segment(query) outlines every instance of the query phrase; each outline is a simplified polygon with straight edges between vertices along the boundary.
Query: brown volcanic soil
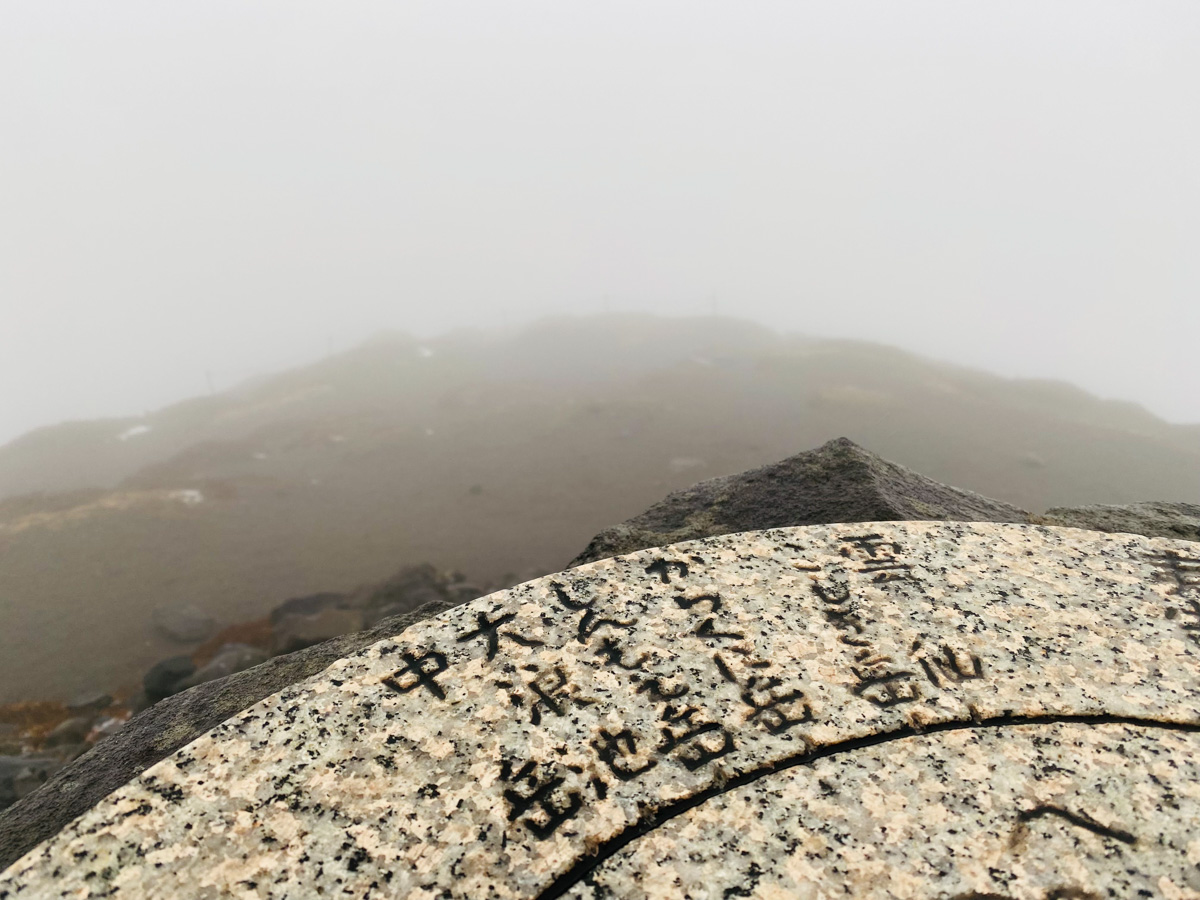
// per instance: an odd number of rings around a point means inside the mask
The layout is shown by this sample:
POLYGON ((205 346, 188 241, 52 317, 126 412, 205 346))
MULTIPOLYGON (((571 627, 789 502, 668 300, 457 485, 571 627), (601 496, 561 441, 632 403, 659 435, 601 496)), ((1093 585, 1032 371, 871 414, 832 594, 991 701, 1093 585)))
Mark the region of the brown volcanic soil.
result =
POLYGON ((511 337, 460 334, 429 342, 388 335, 352 352, 223 394, 177 405, 142 419, 45 428, 0 450, 0 553, 0 700, 65 699, 81 691, 133 684, 158 658, 197 649, 165 641, 150 625, 151 611, 159 605, 193 604, 227 625, 257 619, 286 598, 380 580, 405 564, 428 561, 488 585, 560 570, 598 531, 699 480, 772 462, 841 435, 929 477, 1037 511, 1053 506, 1159 499, 1200 502, 1200 428, 1168 425, 1134 405, 1102 401, 1067 385, 1002 379, 872 345, 785 337, 738 322, 617 317, 551 321, 511 337), (122 441, 117 436, 136 423, 152 430, 122 441), (32 488, 61 492, 13 497, 32 488))

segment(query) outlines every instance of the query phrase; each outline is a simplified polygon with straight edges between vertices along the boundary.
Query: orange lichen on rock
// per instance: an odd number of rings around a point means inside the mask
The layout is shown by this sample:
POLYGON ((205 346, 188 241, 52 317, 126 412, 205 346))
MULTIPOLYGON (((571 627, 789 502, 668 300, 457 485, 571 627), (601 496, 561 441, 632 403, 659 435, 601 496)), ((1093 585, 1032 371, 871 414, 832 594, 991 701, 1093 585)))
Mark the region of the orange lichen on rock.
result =
POLYGON ((65 704, 53 701, 25 701, 0 706, 0 723, 15 725, 26 738, 38 743, 57 726, 71 716, 65 704))

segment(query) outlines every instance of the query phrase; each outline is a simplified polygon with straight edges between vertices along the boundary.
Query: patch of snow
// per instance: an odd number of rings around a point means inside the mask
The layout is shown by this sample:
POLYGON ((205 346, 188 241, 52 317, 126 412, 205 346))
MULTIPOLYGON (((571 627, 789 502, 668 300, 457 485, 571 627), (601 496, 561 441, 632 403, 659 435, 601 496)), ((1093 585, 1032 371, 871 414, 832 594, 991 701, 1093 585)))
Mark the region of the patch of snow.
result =
POLYGON ((123 442, 151 431, 151 426, 145 425, 136 425, 128 429, 117 435, 117 439, 123 442))
POLYGON ((180 490, 171 491, 167 496, 171 499, 176 500, 190 506, 199 504, 204 501, 204 497, 201 491, 193 489, 182 489, 180 490))

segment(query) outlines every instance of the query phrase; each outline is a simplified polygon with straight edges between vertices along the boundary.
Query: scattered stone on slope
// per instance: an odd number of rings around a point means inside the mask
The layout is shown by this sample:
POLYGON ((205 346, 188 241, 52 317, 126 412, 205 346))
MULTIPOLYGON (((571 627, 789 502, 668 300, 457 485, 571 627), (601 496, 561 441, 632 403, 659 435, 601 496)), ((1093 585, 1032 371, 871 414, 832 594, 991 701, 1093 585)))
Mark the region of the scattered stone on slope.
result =
POLYGON ((222 678, 260 664, 268 659, 269 655, 261 649, 241 644, 226 644, 218 651, 214 658, 178 683, 175 693, 203 683, 222 678))
MULTIPOLYGON (((56 759, 25 756, 0 756, 0 810, 17 802, 32 793, 46 782, 50 775, 60 769, 62 764, 56 759)), ((6 863, 0 857, 0 870, 6 863)))
POLYGON ((181 655, 164 659, 148 670, 143 679, 143 689, 147 702, 153 704, 179 691, 181 683, 196 671, 196 667, 190 657, 181 655))
POLYGON ((341 594, 323 593, 290 600, 273 610, 270 616, 273 634, 272 653, 276 655, 293 652, 350 632, 359 631, 364 628, 364 616, 361 610, 349 607, 349 598, 341 594))
POLYGON ((1200 814, 1200 675, 1196 611, 1200 546, 1187 542, 1029 525, 949 522, 874 522, 758 531, 651 549, 538 579, 419 622, 232 717, 113 794, 0 875, 0 897, 204 898, 248 891, 275 898, 324 894, 417 896, 660 900, 680 896, 996 898, 1191 897, 1198 891, 1194 826, 1200 814))
POLYGON ((754 470, 704 481, 684 490, 673 493, 644 512, 597 535, 569 565, 573 566, 646 548, 705 537, 777 527, 850 522, 923 520, 981 521, 1020 523, 1030 522, 1030 514, 1018 507, 937 482, 863 449, 846 438, 835 439, 818 448, 754 470))
POLYGON ((78 695, 66 703, 66 710, 75 715, 83 715, 89 713, 97 713, 111 706, 114 698, 108 693, 97 691, 92 691, 78 695))
POLYGON ((1114 533, 1127 533, 1166 538, 1200 541, 1200 505, 1178 502, 1149 501, 1122 505, 1094 505, 1078 507, 1053 508, 1034 518, 1038 523, 1114 533))
POLYGON ((288 653, 342 635, 372 627, 387 618, 409 612, 428 603, 446 601, 457 603, 473 599, 485 592, 466 583, 457 574, 444 572, 429 563, 406 566, 385 581, 363 587, 349 594, 327 592, 291 599, 276 607, 270 614, 273 654, 288 653))
POLYGON ((216 622, 211 616, 192 605, 164 606, 154 610, 151 617, 155 629, 164 636, 179 643, 198 643, 204 641, 216 631, 216 622))
POLYGON ((73 717, 64 721, 54 728, 46 737, 43 743, 44 747, 49 748, 71 745, 80 745, 84 743, 92 729, 92 725, 95 719, 94 714, 73 717))
MULTIPOLYGON (((136 716, 90 750, 54 774, 33 796, 26 796, 33 786, 22 781, 25 790, 12 806, 0 812, 0 871, 37 844, 58 832, 66 824, 149 767, 237 713, 279 690, 320 672, 331 663, 378 641, 399 633, 412 624, 451 608, 453 603, 438 600, 406 614, 380 621, 372 630, 342 636, 285 656, 275 657, 255 667, 170 696, 136 716)), ((5 769, 0 764, 0 795, 4 789, 5 769)), ((48 761, 56 769, 58 761, 48 761)))
POLYGON ((447 601, 456 605, 476 598, 488 592, 466 582, 461 574, 442 571, 428 563, 405 567, 385 581, 358 592, 352 597, 354 606, 362 610, 366 627, 370 627, 386 618, 405 613, 431 602, 447 601))

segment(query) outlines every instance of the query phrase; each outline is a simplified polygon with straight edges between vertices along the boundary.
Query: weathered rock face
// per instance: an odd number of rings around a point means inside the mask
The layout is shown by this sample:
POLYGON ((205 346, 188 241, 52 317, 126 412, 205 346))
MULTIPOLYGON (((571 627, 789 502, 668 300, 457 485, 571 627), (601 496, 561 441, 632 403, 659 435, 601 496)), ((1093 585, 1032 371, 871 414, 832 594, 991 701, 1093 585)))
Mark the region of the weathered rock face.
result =
POLYGON ((1194 541, 1200 541, 1200 506, 1186 503, 1142 502, 1125 505, 1098 505, 1069 508, 1052 508, 1034 519, 1041 524, 1065 526, 1114 533, 1128 533, 1194 541))
POLYGON ((1195 833, 1200 797, 1190 786, 1200 771, 1200 552, 1186 542, 1021 525, 942 523, 871 523, 787 529, 714 538, 601 561, 485 597, 422 622, 252 706, 147 771, 0 875, 0 896, 292 896, 328 893, 414 897, 809 896, 996 898, 1186 897, 1200 890, 1195 833))
POLYGON ((1030 514, 1017 507, 934 481, 867 451, 843 437, 811 451, 801 453, 777 463, 735 475, 708 480, 671 495, 634 518, 598 534, 571 565, 577 565, 646 548, 705 537, 771 528, 845 522, 925 520, 979 521, 1028 523, 1030 514))
POLYGON ((347 635, 298 652, 269 660, 251 669, 199 685, 158 702, 82 756, 50 776, 57 763, 42 778, 43 788, 11 794, 16 802, 0 814, 0 868, 5 867, 144 770, 237 713, 277 691, 322 671, 331 663, 391 635, 397 634, 413 623, 451 608, 451 604, 441 600, 404 615, 385 620, 369 631, 347 635))

